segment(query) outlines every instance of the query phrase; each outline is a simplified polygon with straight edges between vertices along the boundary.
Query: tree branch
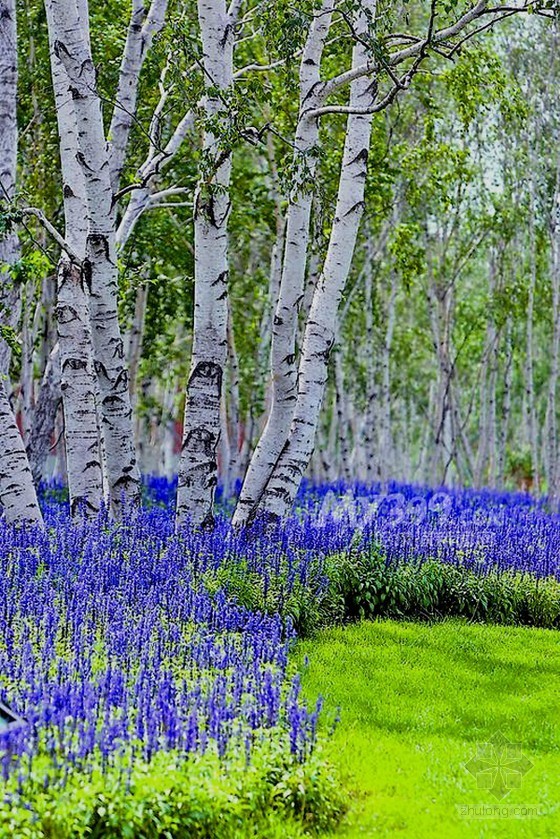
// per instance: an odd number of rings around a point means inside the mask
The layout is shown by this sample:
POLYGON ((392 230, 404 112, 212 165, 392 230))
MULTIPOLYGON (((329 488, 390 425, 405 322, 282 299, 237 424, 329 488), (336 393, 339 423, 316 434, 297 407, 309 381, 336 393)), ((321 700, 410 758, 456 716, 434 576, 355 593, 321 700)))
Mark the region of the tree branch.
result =
POLYGON ((41 209, 33 207, 26 207, 18 211, 25 215, 35 217, 41 225, 64 252, 66 252, 73 262, 79 266, 81 265, 81 260, 61 234, 56 229, 46 217, 41 209))

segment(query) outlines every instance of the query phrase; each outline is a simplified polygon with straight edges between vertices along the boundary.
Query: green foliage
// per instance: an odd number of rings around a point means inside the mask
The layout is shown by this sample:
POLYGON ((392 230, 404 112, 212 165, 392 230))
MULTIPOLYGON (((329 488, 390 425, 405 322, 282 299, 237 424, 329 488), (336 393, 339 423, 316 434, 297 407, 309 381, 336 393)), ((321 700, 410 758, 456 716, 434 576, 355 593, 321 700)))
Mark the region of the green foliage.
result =
POLYGON ((395 225, 392 231, 388 249, 393 258, 395 267, 408 289, 416 277, 423 275, 426 269, 426 260, 424 248, 421 242, 421 231, 419 225, 413 222, 403 223, 395 225))
POLYGON ((382 617, 431 621, 451 617, 460 617, 472 621, 512 625, 525 625, 560 629, 560 582, 553 578, 538 579, 529 573, 485 571, 482 556, 480 560, 480 572, 459 565, 453 566, 434 560, 419 562, 387 563, 381 549, 366 553, 359 550, 348 554, 334 554, 328 557, 324 570, 318 565, 310 567, 307 581, 296 580, 289 584, 288 563, 281 560, 277 572, 264 579, 262 575, 250 571, 246 562, 225 561, 219 569, 206 572, 202 583, 212 595, 221 590, 247 608, 273 614, 278 612, 292 621, 300 637, 308 637, 322 627, 363 619, 382 617))
POLYGON ((444 75, 444 82, 453 99, 457 114, 465 128, 469 128, 480 113, 498 106, 504 119, 510 126, 516 122, 520 125, 528 114, 527 103, 511 75, 507 73, 497 53, 487 46, 477 44, 462 50, 459 59, 444 75))
POLYGON ((21 357, 21 345, 18 332, 12 327, 8 325, 0 323, 0 338, 6 342, 12 354, 18 359, 21 357))
POLYGON ((206 572, 203 583, 212 596, 222 589, 228 596, 235 597, 240 604, 252 610, 266 612, 272 614, 281 613, 283 617, 290 619, 299 635, 304 636, 311 634, 324 620, 321 601, 316 597, 322 575, 320 565, 310 566, 306 582, 297 578, 289 585, 289 567, 287 561, 281 559, 277 571, 267 579, 257 572, 251 572, 246 562, 237 560, 225 561, 218 570, 206 572))
POLYGON ((101 766, 86 775, 76 768, 70 770, 62 788, 55 784, 45 787, 42 772, 45 768, 38 760, 33 777, 19 790, 15 784, 5 788, 0 807, 0 837, 16 836, 20 839, 156 839, 233 839, 280 836, 280 828, 286 827, 294 838, 332 829, 340 820, 346 809, 345 797, 329 765, 317 753, 302 765, 274 744, 264 742, 256 747, 251 763, 247 765, 242 754, 222 762, 210 751, 203 756, 185 756, 178 753, 158 753, 149 764, 136 761, 130 771, 124 754, 119 765, 103 771, 101 766))
POLYGON ((539 626, 549 628, 560 628, 560 583, 553 578, 538 579, 529 574, 494 571, 477 573, 464 567, 447 565, 436 560, 419 563, 387 563, 380 552, 331 558, 330 583, 327 608, 336 616, 343 614, 346 619, 370 618, 379 616, 431 620, 447 617, 462 617, 469 620, 503 624, 539 626))
POLYGON ((25 252, 11 267, 11 272, 15 282, 22 284, 28 282, 36 284, 40 284, 46 275, 53 270, 51 261, 45 253, 39 250, 31 250, 25 252))

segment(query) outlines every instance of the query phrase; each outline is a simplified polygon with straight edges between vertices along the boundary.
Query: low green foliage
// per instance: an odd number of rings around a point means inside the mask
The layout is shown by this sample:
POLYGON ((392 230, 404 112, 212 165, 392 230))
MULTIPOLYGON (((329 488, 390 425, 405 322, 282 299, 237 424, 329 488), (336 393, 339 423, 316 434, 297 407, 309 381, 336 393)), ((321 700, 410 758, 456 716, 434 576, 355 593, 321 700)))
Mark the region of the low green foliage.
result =
POLYGON ((222 589, 249 608, 273 613, 278 612, 292 619, 300 637, 306 637, 323 627, 335 625, 358 619, 382 617, 421 620, 436 620, 449 617, 459 617, 478 622, 560 628, 560 583, 554 578, 536 578, 533 574, 495 570, 477 572, 462 566, 452 566, 435 560, 387 564, 381 551, 358 552, 350 554, 338 554, 327 557, 325 568, 311 567, 306 582, 297 579, 288 586, 288 569, 281 564, 278 571, 267 578, 249 570, 246 563, 227 561, 217 571, 207 572, 204 583, 212 593, 222 589))
POLYGON ((44 787, 40 761, 31 780, 20 790, 13 787, 0 803, 0 837, 23 839, 163 839, 238 839, 254 837, 304 836, 331 829, 338 823, 346 808, 345 799, 327 763, 316 754, 301 764, 270 743, 258 748, 249 766, 242 755, 221 763, 213 753, 186 758, 176 753, 158 753, 150 764, 136 761, 132 770, 127 773, 125 757, 116 768, 95 771, 87 774, 71 768, 63 784, 44 787))
POLYGON ((445 617, 462 617, 472 621, 554 628, 560 628, 560 583, 554 578, 539 579, 528 573, 497 571, 479 573, 461 566, 454 566, 435 561, 386 564, 381 553, 330 558, 330 584, 325 605, 326 613, 336 619, 348 619, 384 617, 434 620, 445 617))
POLYGON ((271 614, 280 613, 283 617, 291 619, 300 637, 308 636, 325 622, 323 597, 327 590, 327 581, 319 564, 311 563, 307 570, 307 579, 303 581, 297 577, 289 583, 289 570, 285 561, 281 559, 277 571, 271 572, 266 576, 250 569, 247 562, 236 560, 227 560, 216 570, 206 572, 203 580, 208 591, 213 594, 221 590, 236 598, 240 604, 252 610, 271 614))

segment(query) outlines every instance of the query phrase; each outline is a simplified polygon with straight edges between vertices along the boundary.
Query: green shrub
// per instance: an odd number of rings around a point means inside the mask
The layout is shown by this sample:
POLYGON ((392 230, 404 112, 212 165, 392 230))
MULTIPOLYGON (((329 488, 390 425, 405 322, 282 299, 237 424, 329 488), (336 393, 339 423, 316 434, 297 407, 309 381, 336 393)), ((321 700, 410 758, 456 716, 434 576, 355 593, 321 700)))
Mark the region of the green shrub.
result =
POLYGON ((213 754, 185 758, 176 753, 158 753, 151 763, 136 762, 130 774, 125 771, 126 759, 117 767, 85 773, 73 769, 61 785, 43 786, 40 761, 30 779, 20 791, 13 790, 0 801, 0 837, 24 839, 139 839, 240 839, 244 837, 300 837, 335 828, 346 809, 345 799, 328 765, 316 753, 302 764, 288 756, 279 747, 269 743, 260 747, 249 766, 242 757, 221 761, 213 754))
POLYGON ((310 579, 304 584, 298 577, 288 586, 288 568, 281 562, 279 572, 265 577, 249 569, 248 564, 237 560, 226 560, 218 569, 206 572, 204 576, 204 585, 211 595, 223 590, 229 597, 235 597, 239 604, 251 610, 273 614, 280 613, 283 617, 291 619, 299 636, 304 637, 310 634, 322 623, 321 600, 317 596, 317 592, 320 587, 318 580, 320 573, 318 566, 312 566, 309 570, 310 579))
POLYGON ((329 589, 322 605, 324 624, 339 623, 341 613, 344 620, 380 617, 432 620, 447 617, 462 617, 469 620, 503 624, 528 625, 549 628, 560 628, 560 583, 554 578, 537 578, 528 573, 491 571, 484 574, 459 566, 447 565, 436 560, 412 563, 386 563, 380 551, 352 556, 337 555, 329 559, 329 589))
POLYGON ((266 579, 251 571, 244 562, 225 562, 217 571, 207 572, 203 583, 212 594, 222 590, 250 609, 281 614, 292 619, 299 637, 308 637, 321 628, 359 619, 382 617, 421 620, 435 620, 447 617, 460 617, 472 621, 551 628, 560 628, 560 583, 554 578, 538 578, 528 573, 503 571, 477 572, 460 565, 454 566, 435 560, 388 564, 380 549, 369 552, 354 552, 346 554, 334 554, 327 558, 325 569, 312 567, 306 584, 297 579, 288 591, 286 570, 280 565, 280 572, 266 579), (328 585, 319 585, 319 573, 326 574, 328 585))

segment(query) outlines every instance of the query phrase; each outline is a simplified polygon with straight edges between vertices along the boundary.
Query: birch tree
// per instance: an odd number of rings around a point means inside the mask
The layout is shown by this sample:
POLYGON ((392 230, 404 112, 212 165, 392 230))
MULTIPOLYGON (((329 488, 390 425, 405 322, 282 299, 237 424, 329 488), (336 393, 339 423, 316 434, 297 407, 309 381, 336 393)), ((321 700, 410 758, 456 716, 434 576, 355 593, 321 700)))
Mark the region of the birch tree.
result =
MULTIPOLYGON (((499 19, 500 9, 480 0, 449 26, 435 31, 436 5, 432 5, 426 38, 405 39, 407 45, 381 61, 372 49, 376 3, 360 2, 351 26, 355 40, 351 69, 323 83, 315 93, 321 102, 306 113, 307 118, 317 118, 331 113, 348 114, 345 143, 337 201, 325 264, 311 304, 299 364, 298 390, 288 434, 274 440, 273 452, 280 451, 276 460, 263 458, 257 446, 254 465, 250 466, 233 524, 243 524, 260 514, 281 517, 290 509, 312 454, 320 410, 326 384, 328 359, 335 339, 338 307, 348 277, 362 213, 369 144, 374 113, 389 106, 399 92, 409 87, 412 78, 431 47, 446 44, 467 29, 467 34, 460 37, 459 44, 476 32, 470 26, 487 13, 492 16, 488 25, 499 19), (349 105, 328 105, 327 98, 346 84, 350 85, 349 105), (394 85, 385 96, 378 98, 377 77, 387 69, 394 85), (393 68, 410 59, 414 61, 402 78, 396 77, 393 68)), ((512 11, 526 11, 527 4, 521 4, 512 11)), ((453 55, 457 45, 448 48, 453 55)), ((282 283, 279 302, 283 297, 282 283)))
POLYGON ((297 393, 296 339, 299 307, 303 299, 309 241, 311 211, 313 198, 313 183, 317 166, 319 134, 319 118, 312 113, 318 106, 318 89, 320 85, 322 57, 331 23, 334 0, 324 0, 314 16, 303 52, 300 67, 299 111, 294 144, 294 180, 286 216, 283 259, 280 286, 273 323, 271 350, 271 402, 266 425, 251 459, 233 520, 236 526, 246 522, 258 503, 288 435, 297 393))
POLYGON ((217 476, 217 450, 220 439, 222 390, 228 351, 228 220, 230 209, 231 147, 220 139, 219 128, 227 130, 228 114, 228 97, 232 93, 234 29, 238 4, 233 4, 228 11, 225 0, 198 0, 198 14, 203 50, 203 64, 206 92, 203 103, 205 122, 201 173, 194 200, 195 292, 192 359, 187 389, 177 499, 177 527, 184 526, 188 520, 195 525, 210 526, 213 522, 213 507, 217 476))
POLYGON ((47 0, 52 69, 61 144, 68 246, 59 273, 59 333, 66 423, 72 505, 84 503, 94 513, 101 501, 102 473, 96 425, 99 418, 104 463, 111 506, 117 513, 123 504, 138 501, 140 480, 136 460, 128 379, 117 309, 117 280, 115 195, 119 185, 136 104, 140 69, 154 34, 162 28, 167 0, 154 0, 148 9, 135 0, 122 62, 116 103, 111 122, 109 145, 104 137, 103 116, 89 39, 89 18, 86 4, 72 0, 47 0), (65 380, 65 371, 73 371, 65 380))
MULTIPOLYGON (((11 229, 0 230, 0 500, 6 519, 12 522, 27 522, 42 523, 42 518, 23 441, 9 399, 9 369, 11 353, 10 342, 15 337, 19 314, 19 292, 9 272, 19 255, 19 244, 17 234, 11 229)), ((16 182, 17 132, 17 41, 15 0, 0 0, 0 206, 13 200, 16 182)))
MULTIPOLYGON (((351 82, 346 133, 337 200, 328 248, 322 273, 314 293, 305 333, 299 370, 298 394, 288 439, 285 443, 263 494, 261 506, 264 513, 280 517, 285 515, 291 507, 312 453, 319 414, 327 378, 328 360, 335 339, 338 308, 349 272, 363 209, 365 183, 374 104, 377 96, 377 86, 368 75, 360 75, 351 82)), ((369 0, 363 3, 354 23, 357 38, 352 55, 352 71, 369 62, 370 52, 367 40, 375 20, 376 0, 369 0)))

